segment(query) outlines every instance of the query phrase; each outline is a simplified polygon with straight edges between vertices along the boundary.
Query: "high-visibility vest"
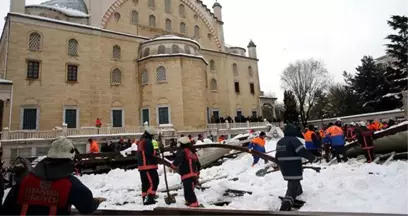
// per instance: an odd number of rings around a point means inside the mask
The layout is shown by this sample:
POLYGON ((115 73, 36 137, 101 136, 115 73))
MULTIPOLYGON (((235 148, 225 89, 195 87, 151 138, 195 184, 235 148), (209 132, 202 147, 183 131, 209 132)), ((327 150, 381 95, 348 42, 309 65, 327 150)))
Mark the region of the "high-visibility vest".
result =
POLYGON ((159 149, 159 144, 156 140, 152 140, 152 143, 155 150, 159 149))

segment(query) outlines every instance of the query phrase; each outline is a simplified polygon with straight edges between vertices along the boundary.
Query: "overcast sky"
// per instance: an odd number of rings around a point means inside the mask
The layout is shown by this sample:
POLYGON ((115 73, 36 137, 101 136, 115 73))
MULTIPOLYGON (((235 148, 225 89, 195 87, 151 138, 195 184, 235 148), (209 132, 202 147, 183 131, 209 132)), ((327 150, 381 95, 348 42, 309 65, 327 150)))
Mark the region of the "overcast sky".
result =
MULTIPOLYGON (((299 59, 306 59, 312 57, 324 61, 335 82, 342 82, 342 71, 354 72, 363 55, 371 55, 375 58, 385 54, 384 48, 385 38, 391 31, 386 22, 391 15, 408 15, 408 0, 266 0, 218 0, 223 7, 223 18, 226 43, 232 45, 246 47, 251 38, 256 43, 258 50, 261 90, 276 93, 278 100, 282 101, 283 93, 280 81, 280 75, 289 62, 299 59)), ((0 7, 0 15, 5 17, 9 9, 9 0, 1 0, 0 7)), ((26 4, 37 4, 45 0, 26 0, 26 4)), ((203 0, 211 8, 215 0, 203 0)), ((0 26, 3 26, 4 20, 0 18, 0 26)))

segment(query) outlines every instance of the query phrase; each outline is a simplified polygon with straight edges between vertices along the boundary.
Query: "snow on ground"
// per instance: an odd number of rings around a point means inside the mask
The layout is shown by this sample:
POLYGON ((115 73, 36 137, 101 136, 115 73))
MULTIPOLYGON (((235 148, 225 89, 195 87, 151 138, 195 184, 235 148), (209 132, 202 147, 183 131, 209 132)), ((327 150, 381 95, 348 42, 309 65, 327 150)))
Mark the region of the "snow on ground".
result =
MULTIPOLYGON (((319 174, 307 168, 304 172, 304 178, 302 182, 304 193, 298 198, 307 202, 300 211, 332 211, 355 212, 390 213, 408 213, 408 197, 407 193, 408 183, 408 163, 403 161, 395 161, 387 165, 367 164, 352 159, 347 163, 328 166, 324 163, 315 165, 323 168, 319 174)), ((201 171, 201 181, 227 175, 227 178, 209 182, 203 185, 211 187, 204 191, 196 190, 198 200, 208 208, 222 208, 268 210, 275 210, 279 208, 281 202, 277 197, 285 194, 287 182, 283 180, 280 172, 271 173, 263 177, 255 176, 256 171, 263 167, 263 161, 258 165, 251 167, 252 159, 251 155, 244 156, 226 161, 222 165, 201 171), (223 198, 224 189, 235 189, 253 191, 252 195, 246 195, 234 198, 223 198), (211 206, 211 203, 223 199, 227 199, 231 201, 230 205, 223 207, 211 206), (239 177, 238 181, 230 181, 235 177, 239 177)), ((130 210, 151 209, 158 206, 168 207, 164 202, 165 193, 159 193, 158 204, 151 206, 143 206, 140 194, 140 177, 137 170, 126 171, 117 169, 102 175, 88 175, 80 177, 80 180, 92 190, 95 196, 107 197, 107 201, 101 204, 100 209, 125 209, 130 210)), ((179 175, 175 173, 168 173, 168 181, 170 187, 181 183, 179 175)), ((172 193, 177 193, 177 203, 170 207, 185 207, 182 189, 172 193)), ((165 187, 162 167, 159 168, 160 181, 159 190, 165 187)), ((267 151, 275 149, 277 140, 272 140, 267 143, 267 151)))

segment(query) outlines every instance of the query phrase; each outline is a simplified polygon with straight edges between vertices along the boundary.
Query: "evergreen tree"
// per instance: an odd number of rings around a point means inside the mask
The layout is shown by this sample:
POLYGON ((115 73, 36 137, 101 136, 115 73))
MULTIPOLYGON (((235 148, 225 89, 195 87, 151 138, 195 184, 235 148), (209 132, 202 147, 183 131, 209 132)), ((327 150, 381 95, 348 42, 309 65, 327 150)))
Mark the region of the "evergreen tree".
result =
POLYGON ((394 108, 403 105, 401 101, 402 97, 401 92, 407 89, 407 79, 408 73, 407 69, 408 65, 408 17, 394 15, 388 21, 388 25, 397 33, 388 35, 385 39, 389 40, 389 42, 386 46, 386 51, 387 55, 391 57, 391 62, 387 67, 384 76, 390 86, 389 92, 384 97, 390 97, 390 101, 394 100, 394 108))
POLYGON ((383 67, 375 63, 374 59, 370 56, 364 56, 361 60, 361 65, 356 68, 357 73, 353 76, 344 72, 343 76, 345 77, 346 83, 351 87, 350 92, 359 95, 359 101, 363 103, 363 107, 365 112, 370 112, 386 110, 390 108, 390 104, 384 104, 384 101, 389 100, 382 97, 382 96, 389 92, 389 86, 382 75, 383 75, 383 67))
POLYGON ((299 119, 298 118, 299 115, 297 107, 297 103, 295 97, 295 96, 292 91, 286 90, 284 92, 284 106, 285 110, 283 116, 285 122, 288 123, 297 123, 299 119))

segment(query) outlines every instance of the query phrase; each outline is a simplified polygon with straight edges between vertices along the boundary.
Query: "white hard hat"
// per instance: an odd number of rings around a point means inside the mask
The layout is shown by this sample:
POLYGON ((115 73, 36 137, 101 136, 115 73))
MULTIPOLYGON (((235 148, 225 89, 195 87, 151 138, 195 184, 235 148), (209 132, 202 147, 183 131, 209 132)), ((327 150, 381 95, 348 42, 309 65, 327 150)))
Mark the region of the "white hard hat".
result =
POLYGON ((362 126, 366 126, 366 122, 362 121, 358 123, 360 124, 358 125, 362 126))
POLYGON ((337 118, 336 121, 341 121, 341 119, 339 118, 337 118))
POLYGON ((356 123, 355 122, 351 122, 350 125, 355 126, 356 126, 356 123))

